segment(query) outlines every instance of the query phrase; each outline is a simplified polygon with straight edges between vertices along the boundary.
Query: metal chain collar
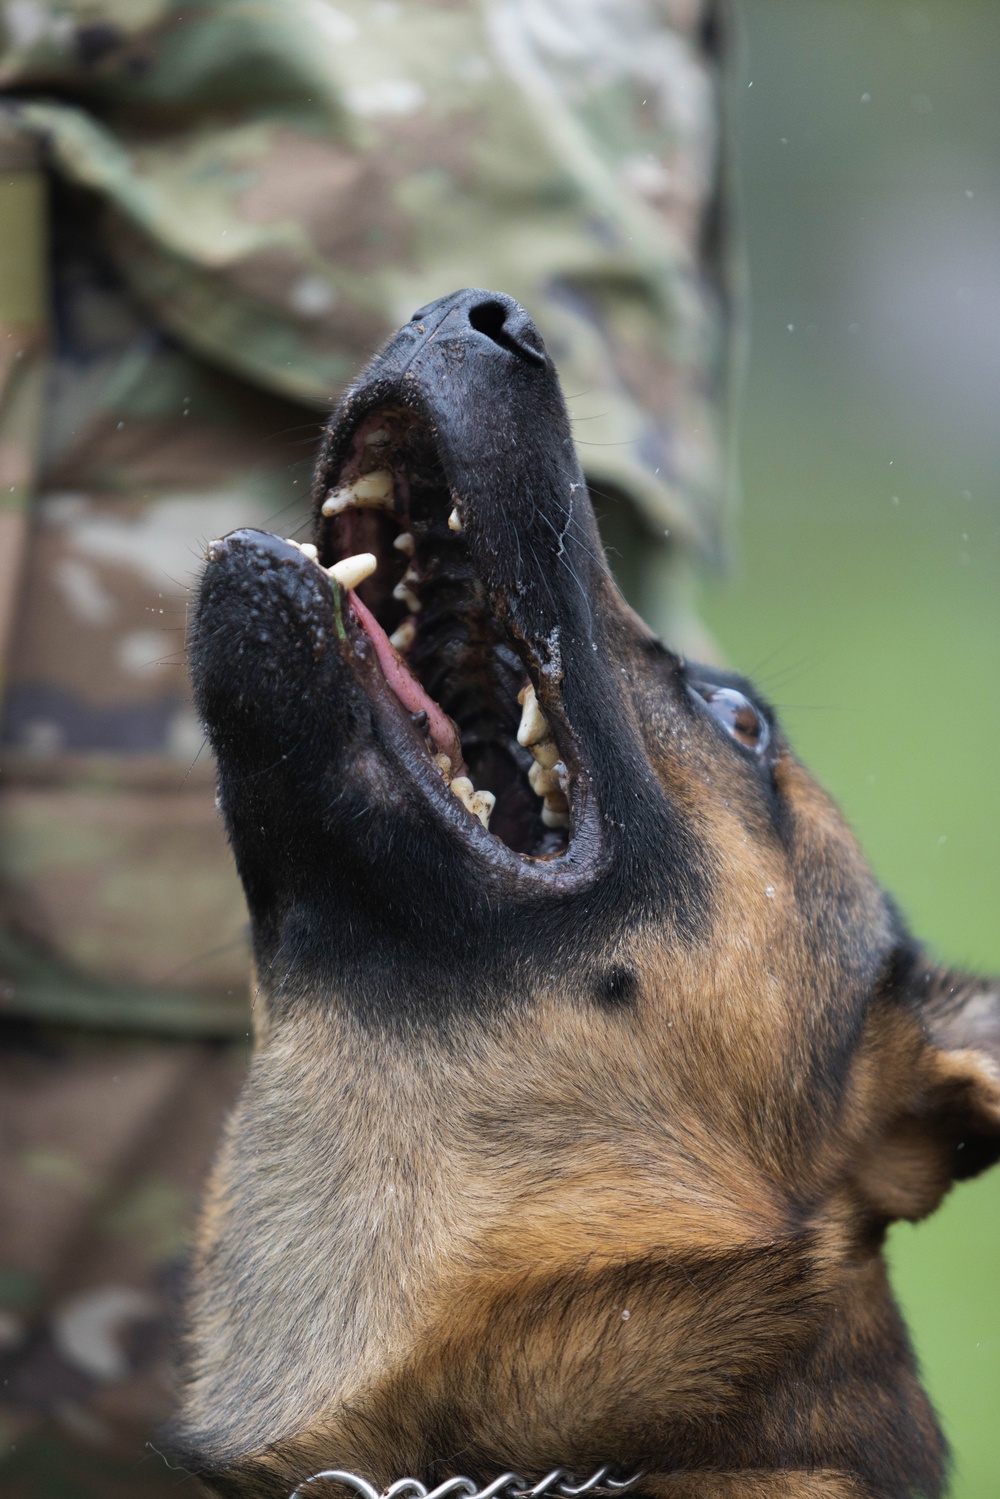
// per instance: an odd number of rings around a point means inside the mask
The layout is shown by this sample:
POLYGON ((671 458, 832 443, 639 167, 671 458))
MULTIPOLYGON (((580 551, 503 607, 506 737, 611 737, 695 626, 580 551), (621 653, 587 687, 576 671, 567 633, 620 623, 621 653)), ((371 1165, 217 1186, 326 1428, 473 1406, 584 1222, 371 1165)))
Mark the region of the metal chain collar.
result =
POLYGON ((299 1499, 308 1485, 324 1479, 348 1488, 360 1499, 580 1499, 586 1495, 601 1496, 618 1495, 636 1483, 644 1474, 638 1472, 624 1479, 615 1476, 612 1464, 604 1464, 581 1484, 566 1469, 556 1468, 533 1486, 516 1473, 506 1472, 480 1489, 472 1479, 463 1476, 453 1477, 430 1489, 416 1478, 400 1478, 380 1492, 367 1480, 351 1472, 332 1469, 315 1473, 298 1485, 288 1499, 299 1499))

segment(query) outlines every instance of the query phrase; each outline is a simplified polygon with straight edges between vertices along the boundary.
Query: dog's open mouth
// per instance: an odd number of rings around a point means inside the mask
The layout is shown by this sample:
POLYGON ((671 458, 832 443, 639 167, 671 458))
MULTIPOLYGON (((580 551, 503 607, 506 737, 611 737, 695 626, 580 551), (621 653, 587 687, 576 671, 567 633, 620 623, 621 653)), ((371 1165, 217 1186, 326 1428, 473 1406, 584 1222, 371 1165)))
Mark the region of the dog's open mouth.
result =
POLYGON ((436 919, 472 900, 530 902, 543 890, 560 898, 601 878, 614 840, 641 792, 626 781, 629 764, 644 777, 642 754, 624 755, 619 675, 606 648, 616 629, 630 629, 606 566, 557 378, 530 318, 511 299, 472 290, 454 294, 413 316, 344 395, 324 439, 313 492, 313 540, 289 544, 265 532, 238 531, 211 546, 190 634, 195 695, 220 765, 220 799, 244 882, 258 906, 289 916, 303 896, 303 868, 312 861, 313 897, 352 905, 355 935, 377 924, 383 946, 387 899, 436 919))
POLYGON ((331 575, 339 626, 347 633, 362 631, 373 647, 385 687, 419 730, 427 755, 468 812, 515 853, 546 859, 566 849, 571 821, 571 776, 555 735, 540 706, 522 646, 501 619, 473 562, 464 531, 464 518, 454 501, 428 424, 414 411, 400 407, 377 410, 364 419, 351 440, 348 455, 323 497, 317 561, 331 575))

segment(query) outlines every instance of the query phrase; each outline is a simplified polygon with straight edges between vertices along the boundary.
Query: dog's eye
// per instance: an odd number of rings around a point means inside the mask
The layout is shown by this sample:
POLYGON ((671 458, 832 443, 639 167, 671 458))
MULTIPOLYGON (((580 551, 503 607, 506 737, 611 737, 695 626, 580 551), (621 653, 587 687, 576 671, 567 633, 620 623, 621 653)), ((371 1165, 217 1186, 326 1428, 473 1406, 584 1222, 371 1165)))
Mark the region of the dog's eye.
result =
POLYGON ((766 750, 771 732, 768 723, 750 699, 737 689, 700 682, 689 682, 689 691, 703 701, 733 739, 759 755, 766 750))

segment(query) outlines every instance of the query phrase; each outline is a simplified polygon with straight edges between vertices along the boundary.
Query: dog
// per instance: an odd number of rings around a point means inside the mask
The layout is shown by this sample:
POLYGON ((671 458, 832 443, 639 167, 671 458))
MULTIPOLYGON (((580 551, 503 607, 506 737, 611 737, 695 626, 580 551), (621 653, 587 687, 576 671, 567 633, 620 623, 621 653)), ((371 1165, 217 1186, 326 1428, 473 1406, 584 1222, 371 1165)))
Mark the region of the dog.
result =
POLYGON ((928 1499, 943 1492, 947 1453, 887 1281, 882 1248, 889 1223, 930 1214, 954 1180, 975 1175, 1000 1155, 1000 997, 997 983, 940 970, 914 942, 835 806, 793 755, 769 706, 742 676, 685 662, 654 636, 621 597, 607 568, 554 367, 527 312, 502 294, 466 289, 419 310, 345 394, 325 437, 316 475, 314 546, 242 530, 211 545, 189 636, 196 699, 219 763, 219 799, 253 921, 256 1053, 206 1191, 193 1260, 184 1391, 174 1439, 188 1464, 221 1496, 284 1496, 321 1469, 352 1470, 377 1486, 469 1474, 477 1485, 514 1470, 530 1485, 556 1467, 580 1476, 609 1463, 647 1499, 928 1499))

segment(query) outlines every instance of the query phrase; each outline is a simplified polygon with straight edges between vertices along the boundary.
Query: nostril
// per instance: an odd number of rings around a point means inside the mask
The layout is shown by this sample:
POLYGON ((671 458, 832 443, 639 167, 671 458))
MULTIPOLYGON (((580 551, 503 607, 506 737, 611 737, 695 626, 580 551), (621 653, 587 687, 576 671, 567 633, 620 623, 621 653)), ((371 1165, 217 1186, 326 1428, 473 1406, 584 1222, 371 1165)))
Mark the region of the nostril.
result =
POLYGON ((534 363, 544 363, 545 355, 542 340, 530 318, 520 307, 491 299, 471 306, 468 314, 470 325, 497 345, 534 363))
POLYGON ((469 320, 473 328, 482 333, 497 343, 505 343, 503 335, 508 308, 496 301, 489 301, 470 307, 469 320))

